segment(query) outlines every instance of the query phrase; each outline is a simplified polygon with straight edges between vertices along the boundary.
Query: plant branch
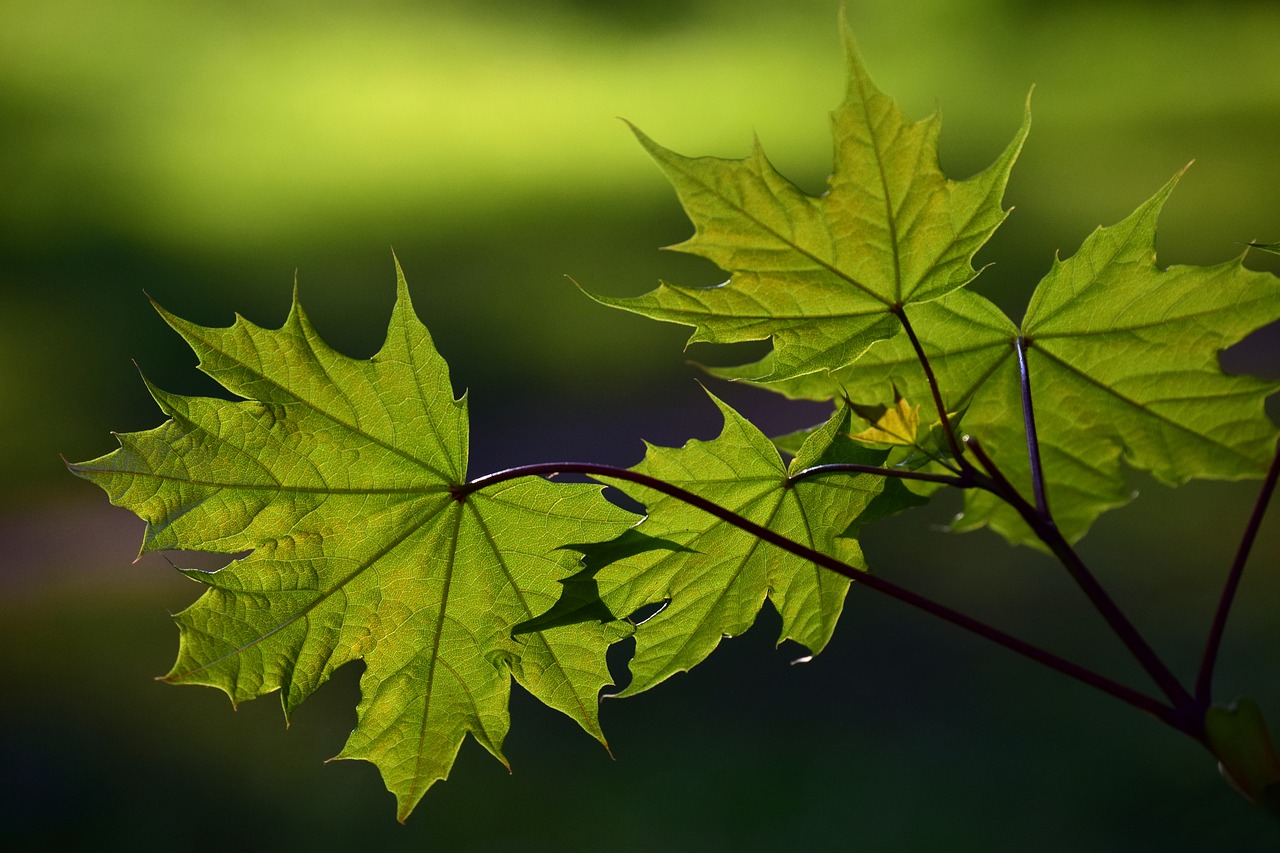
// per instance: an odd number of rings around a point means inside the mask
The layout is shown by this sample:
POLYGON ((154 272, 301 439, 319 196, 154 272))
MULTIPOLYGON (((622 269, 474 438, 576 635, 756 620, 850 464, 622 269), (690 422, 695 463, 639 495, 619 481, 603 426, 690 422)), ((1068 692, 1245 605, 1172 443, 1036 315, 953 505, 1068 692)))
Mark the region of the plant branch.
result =
POLYGON ((663 493, 704 511, 781 549, 856 581, 856 585, 867 587, 986 639, 1051 669, 1093 687, 1157 718, 1169 725, 1194 736, 1175 709, 1149 696, 1002 631, 983 622, 781 535, 705 498, 673 484, 632 470, 595 463, 563 462, 533 464, 499 471, 456 486, 451 490, 455 500, 464 501, 468 495, 492 485, 522 477, 561 474, 575 474, 626 481, 663 493))
POLYGON ((935 374, 919 340, 902 306, 896 305, 889 309, 899 320, 912 345, 923 370, 948 443, 953 454, 962 470, 968 470, 968 464, 963 455, 963 448, 950 421, 935 374))
POLYGON ((1196 683, 1196 702, 1201 707, 1207 709, 1211 702, 1212 684, 1214 670, 1229 613, 1241 579, 1243 571, 1280 475, 1280 440, 1276 450, 1230 568, 1207 640, 1196 683))
POLYGON ((1037 432, 1035 421, 1027 356, 1027 339, 1020 334, 1015 341, 1020 380, 1024 422, 1033 488, 1037 509, 1042 517, 1051 522, 1051 516, 1049 511, 1037 432))
POLYGON ((1025 504, 1025 500, 985 451, 978 439, 967 434, 964 438, 964 444, 972 452, 987 474, 977 477, 977 483, 979 487, 993 493, 1018 509, 1016 502, 1020 501, 1025 504))
POLYGON ((789 481, 793 483, 810 477, 833 473, 863 473, 891 478, 916 480, 943 484, 963 489, 972 487, 974 484, 971 479, 962 475, 935 474, 931 473, 897 469, 851 463, 830 463, 809 467, 789 476, 789 481))
POLYGON ((1041 515, 1009 482, 975 438, 967 435, 966 444, 991 477, 991 485, 978 483, 1003 499, 1016 510, 1036 535, 1060 561, 1095 608, 1134 656, 1142 667, 1177 708, 1189 708, 1193 699, 1177 678, 1106 591, 1051 519, 1041 515))

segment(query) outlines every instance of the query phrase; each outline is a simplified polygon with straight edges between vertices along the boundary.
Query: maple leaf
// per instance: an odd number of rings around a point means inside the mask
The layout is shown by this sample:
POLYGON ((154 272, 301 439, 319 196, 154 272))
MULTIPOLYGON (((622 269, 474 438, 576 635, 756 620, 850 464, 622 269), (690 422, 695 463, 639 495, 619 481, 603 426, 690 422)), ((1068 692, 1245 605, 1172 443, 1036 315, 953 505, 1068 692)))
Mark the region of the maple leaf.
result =
MULTIPOLYGON (((768 600, 781 615, 781 635, 819 653, 833 634, 854 569, 866 569, 857 538, 860 525, 916 504, 944 484, 967 489, 961 528, 989 525, 1013 541, 1045 545, 1080 538, 1102 511, 1126 502, 1125 466, 1174 484, 1193 477, 1239 478, 1261 475, 1276 437, 1262 404, 1280 385, 1222 372, 1217 353, 1280 315, 1280 280, 1232 261, 1212 267, 1156 266, 1156 217, 1178 178, 1118 225, 1099 229, 1038 284, 1021 327, 966 285, 976 276, 971 258, 1004 218, 1000 195, 1028 128, 1027 119, 998 162, 970 181, 952 182, 936 167, 938 119, 912 122, 869 81, 847 28, 849 93, 833 117, 837 159, 828 194, 809 198, 776 173, 758 146, 744 161, 681 157, 636 134, 675 183, 697 232, 678 248, 710 258, 732 274, 718 289, 661 288, 635 299, 592 298, 651 317, 695 326, 692 340, 720 342, 770 338, 774 349, 757 363, 712 371, 798 397, 838 402, 826 424, 772 441, 715 397, 725 425, 717 439, 654 448, 631 470, 586 463, 545 463, 467 480, 467 411, 413 306, 397 263, 397 297, 383 348, 366 362, 339 355, 317 336, 297 300, 280 330, 264 330, 240 318, 228 329, 201 327, 159 310, 200 356, 200 367, 242 400, 193 399, 150 388, 169 420, 156 430, 119 436, 118 451, 71 468, 148 522, 142 550, 188 549, 247 555, 216 572, 182 571, 209 589, 176 618, 182 634, 178 658, 166 681, 217 686, 235 703, 278 690, 286 716, 347 662, 364 660, 356 727, 338 757, 374 762, 406 818, 430 786, 447 775, 468 732, 502 762, 511 678, 603 742, 596 699, 610 680, 604 656, 610 644, 633 633, 632 680, 619 695, 634 695, 702 662, 725 637, 746 631, 768 600), (598 486, 555 484, 531 475, 550 471, 585 473, 616 484, 648 509, 641 520, 605 501, 598 486), (952 432, 962 421, 999 465, 977 472, 952 432), (1039 451, 1028 454, 1032 394, 1039 451), (658 603, 663 609, 636 625, 626 618, 658 603)), ((1248 708, 1209 720, 1209 739, 1254 797, 1275 795, 1276 762, 1258 766, 1266 729, 1248 708)), ((879 579, 866 583, 1105 690, 1198 736, 1171 708, 879 579)), ((1186 692, 1121 615, 1103 612, 1176 704, 1186 692)))
POLYGON ((468 428, 465 400, 454 398, 446 365, 413 311, 405 281, 397 263, 397 297, 385 344, 371 360, 357 361, 333 351, 319 338, 296 300, 282 329, 264 330, 240 318, 229 328, 204 328, 160 311, 198 354, 201 368, 244 401, 182 397, 151 389, 170 421, 151 431, 118 436, 120 450, 71 468, 148 522, 142 550, 182 549, 251 554, 214 573, 184 572, 210 589, 178 617, 181 651, 166 681, 218 686, 236 703, 278 690, 287 715, 346 662, 364 660, 357 725, 338 758, 371 760, 398 799, 400 820, 405 819, 430 785, 446 776, 467 732, 498 759, 509 724, 508 701, 511 677, 545 703, 567 714, 603 742, 598 719, 598 691, 611 681, 603 658, 607 646, 628 632, 624 623, 581 622, 512 635, 512 627, 550 608, 579 560, 559 547, 565 542, 614 538, 636 518, 604 500, 598 486, 527 479, 465 494, 468 428))
MULTIPOLYGON (((1017 352, 1022 340, 1030 379, 1047 499, 1057 524, 1070 541, 1081 538, 1101 512, 1126 504, 1134 495, 1125 485, 1124 467, 1147 471, 1166 484, 1178 484, 1193 478, 1237 479, 1262 476, 1270 459, 1277 434, 1264 409, 1264 399, 1278 389, 1277 383, 1223 373, 1217 353, 1280 316, 1280 281, 1270 274, 1248 270, 1237 259, 1210 267, 1176 266, 1161 270, 1155 261, 1155 232, 1158 213, 1177 182, 1177 176, 1121 223, 1096 230, 1069 260, 1057 261, 1035 290, 1021 328, 982 296, 964 289, 910 311, 948 409, 965 408, 965 430, 980 439, 1005 474, 1030 499, 1032 490, 1017 352)), ((887 400, 900 387, 909 398, 929 400, 929 390, 911 342, 903 336, 875 344, 856 362, 828 372, 762 385, 792 397, 820 399, 846 394, 869 400, 887 400)), ((1035 538, 1014 509, 988 492, 969 490, 957 530, 989 525, 1014 542, 1035 543, 1035 538)), ((759 373, 759 365, 712 372, 733 379, 759 373)))
POLYGON ((850 406, 868 425, 857 433, 850 433, 849 437, 862 443, 913 447, 919 445, 921 425, 919 414, 920 404, 913 405, 895 390, 893 404, 868 406, 856 404, 850 406))
MULTIPOLYGON (((663 285, 640 298, 591 297, 606 305, 696 328, 690 340, 717 343, 770 338, 774 348, 756 363, 708 370, 720 378, 749 381, 797 399, 838 400, 894 411, 898 392, 924 405, 925 423, 943 421, 921 358, 927 358, 946 413, 963 412, 965 430, 976 437, 1029 502, 1034 481, 1023 412, 1020 352, 1035 396, 1052 402, 1035 413, 1045 500, 1067 540, 1079 539, 1101 512, 1130 501, 1124 467, 1147 471, 1171 485, 1196 477, 1231 479, 1263 475, 1276 435, 1262 404, 1278 385, 1221 371, 1217 353, 1280 316, 1280 289, 1274 276, 1244 269, 1239 260, 1211 267, 1178 266, 1162 271, 1155 262, 1155 220, 1177 177, 1120 224, 1094 232, 1070 261, 1058 261, 1037 288, 1020 327, 989 301, 964 287, 974 278, 971 257, 1005 217, 999 198, 1027 130, 1028 118, 996 164, 965 182, 950 181, 937 168, 937 117, 913 124, 869 79, 847 26, 848 94, 833 115, 835 161, 828 194, 814 199, 778 175, 757 146, 745 160, 681 157, 638 135, 670 179, 697 231, 677 248, 704 256, 732 274, 724 285, 702 289, 663 285)), ((989 525, 1016 543, 1037 541, 1016 508, 989 491, 971 489, 956 530, 989 525)), ((947 471, 943 457, 957 449, 941 429, 914 456, 899 454, 888 461, 947 471)), ((802 434, 782 438, 783 448, 794 449, 802 434)))
POLYGON ((1029 129, 1029 110, 1014 138, 994 164, 966 181, 948 179, 937 164, 938 116, 914 122, 868 78, 849 27, 842 21, 848 64, 848 86, 844 101, 832 115, 836 159, 828 190, 821 198, 805 194, 772 168, 757 140, 750 156, 738 160, 685 157, 662 147, 637 130, 636 136, 672 182, 695 228, 694 237, 672 248, 705 257, 732 274, 725 284, 709 289, 663 284, 651 293, 631 298, 590 297, 607 305, 661 320, 695 327, 689 342, 723 343, 771 338, 774 348, 767 373, 752 378, 780 379, 840 366, 854 360, 873 342, 896 335, 902 326, 894 314, 904 306, 933 300, 966 284, 976 276, 971 259, 1007 215, 1000 203, 1008 175, 1029 129))
MULTIPOLYGON (((1275 447, 1276 429, 1265 413, 1264 402, 1280 385, 1249 376, 1228 376, 1221 368, 1218 353, 1260 327, 1280 318, 1280 278, 1243 268, 1242 257, 1210 267, 1178 265, 1161 270, 1155 259, 1156 218, 1181 174, 1119 224, 1096 230, 1067 262, 1056 260, 1033 294, 1018 336, 1024 343, 1031 385, 1042 404, 1034 409, 1049 502, 1060 528, 1072 539, 1081 536, 1099 513, 1132 498, 1123 481, 1123 465, 1147 472, 1173 486, 1195 478, 1236 479, 1263 476, 1275 447)), ((1021 415, 1017 361, 1005 357, 983 385, 983 396, 970 410, 966 426, 999 456, 998 462, 1015 483, 1025 487, 1031 482, 1021 415)), ((964 525, 989 524, 1013 539, 1030 535, 1008 505, 997 506, 986 496, 970 496, 964 525)))
MULTIPOLYGON (((741 634, 751 626, 767 598, 783 618, 779 642, 790 638, 816 654, 825 647, 837 622, 850 581, 682 501, 629 481, 617 485, 646 506, 647 517, 629 536, 585 550, 602 601, 612 613, 630 614, 647 605, 665 601, 664 609, 636 626, 636 653, 630 664, 632 681, 618 696, 631 696, 703 661, 724 638, 741 634)), ((789 539, 862 569, 866 567, 855 535, 858 525, 922 502, 898 481, 867 473, 792 478, 811 466, 836 463, 880 465, 887 451, 860 446, 847 436, 854 420, 848 408, 838 409, 827 423, 812 433, 788 466, 765 435, 721 400, 711 397, 725 418, 721 434, 710 441, 691 440, 679 449, 649 446, 645 458, 631 470, 689 491, 789 539)))

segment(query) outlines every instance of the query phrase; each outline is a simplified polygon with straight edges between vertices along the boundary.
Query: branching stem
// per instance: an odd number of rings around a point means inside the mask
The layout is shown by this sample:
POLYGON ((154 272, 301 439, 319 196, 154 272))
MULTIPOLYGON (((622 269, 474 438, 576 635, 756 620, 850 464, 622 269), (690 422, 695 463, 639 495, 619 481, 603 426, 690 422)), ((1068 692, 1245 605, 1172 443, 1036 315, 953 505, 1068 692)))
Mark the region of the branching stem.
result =
POLYGON ((1027 340, 1019 335, 1015 343, 1018 361, 1023 408, 1035 500, 1034 506, 1011 484, 975 439, 965 435, 963 445, 972 451, 986 473, 978 472, 963 454, 962 443, 949 418, 936 375, 920 341, 902 306, 896 305, 889 309, 899 320, 912 345, 925 376, 947 440, 961 470, 959 479, 995 494, 1016 510, 1036 535, 1060 561, 1095 608, 1173 705, 1178 728, 1200 738, 1201 725, 1195 713, 1192 696, 1109 595, 1059 530, 1049 511, 1032 404, 1029 370, 1026 354, 1027 340))
POLYGON ((1027 352, 1028 340, 1020 334, 1015 343, 1019 371, 1024 422, 1033 489, 1037 510, 1046 521, 1051 520, 1048 504, 1033 406, 1027 352))
POLYGON ((1173 673, 1109 595, 1050 518, 1045 517, 1012 486, 975 438, 966 436, 966 444, 991 477, 990 483, 979 485, 993 492, 1014 508, 1037 536, 1060 561, 1100 614, 1176 708, 1182 709, 1191 707, 1192 698, 1173 673))
MULTIPOLYGON (((706 512, 779 548, 856 581, 857 585, 874 590, 966 630, 1101 691, 1154 716, 1174 728, 1192 734, 1175 709, 1149 696, 1002 631, 976 619, 781 535, 705 498, 673 484, 632 470, 596 463, 563 462, 533 464, 499 471, 454 487, 452 492, 456 500, 465 500, 468 495, 490 486, 523 477, 562 474, 575 474, 634 483, 672 497, 706 512)), ((884 475, 887 469, 872 469, 884 475)))
POLYGON ((966 435, 963 444, 973 451, 987 474, 977 473, 962 454, 960 440, 949 419, 934 370, 903 308, 899 306, 891 310, 899 319, 911 343, 924 372, 947 439, 961 469, 961 476, 973 485, 990 491, 1013 507, 1064 566, 1096 609, 1145 670, 1179 711, 1192 707, 1192 697, 1102 586, 1058 529, 1049 511, 1033 409, 1025 338, 1019 336, 1015 343, 1019 369, 1024 420, 1035 500, 1033 507, 1007 479, 975 439, 966 435))
POLYGON ((945 405, 943 401, 938 381, 921 343, 902 306, 894 306, 890 310, 899 320, 912 345, 923 370, 949 446, 961 469, 966 471, 970 467, 963 455, 963 447, 952 425, 945 405))
POLYGON ((971 478, 961 475, 936 474, 923 472, 849 463, 830 463, 809 467, 789 476, 789 480, 793 483, 814 476, 837 473, 866 473, 890 478, 907 479, 948 485, 963 489, 974 486, 971 478))
POLYGON ((1212 685, 1214 670, 1229 613, 1241 579, 1242 573, 1280 476, 1280 440, 1276 450, 1230 568, 1207 640, 1197 678, 1195 699, 1201 709, 1207 709, 1212 701, 1212 685))

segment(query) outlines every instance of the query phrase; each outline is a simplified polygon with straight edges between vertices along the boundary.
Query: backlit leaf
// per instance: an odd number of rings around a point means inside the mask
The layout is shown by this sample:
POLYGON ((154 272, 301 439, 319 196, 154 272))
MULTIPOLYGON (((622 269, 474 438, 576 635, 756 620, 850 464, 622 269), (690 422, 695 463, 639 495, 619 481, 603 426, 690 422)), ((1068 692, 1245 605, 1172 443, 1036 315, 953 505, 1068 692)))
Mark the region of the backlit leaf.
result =
POLYGON ((723 343, 771 338, 775 349, 764 373, 751 378, 783 379, 844 365, 857 358, 871 343, 899 333, 895 309, 935 299, 970 282, 976 275, 971 259, 1007 215, 1000 203, 1008 176, 1029 128, 1029 112, 1013 140, 993 165, 966 181, 945 177, 938 164, 939 117, 912 122, 869 78, 847 26, 848 85, 844 102, 831 114, 836 156, 828 191, 819 198, 805 194, 772 168, 758 141, 746 159, 686 158, 659 145, 637 130, 637 136, 673 184, 697 232, 674 249, 703 256, 732 274, 725 284, 712 288, 689 288, 665 283, 650 293, 632 298, 591 297, 602 303, 653 318, 695 327, 690 342, 723 343))
MULTIPOLYGON (((850 580, 762 541, 751 534, 679 500, 630 483, 617 484, 646 506, 648 514, 636 531, 649 537, 653 547, 636 552, 631 537, 619 541, 617 555, 599 547, 587 557, 597 563, 596 579, 602 599, 613 613, 631 613, 648 604, 666 602, 666 608, 636 627, 632 681, 620 695, 633 695, 703 661, 725 637, 735 636, 749 629, 765 599, 783 616, 780 640, 791 639, 817 653, 826 646, 839 616, 850 580)), ((690 441, 681 449, 650 446, 645 458, 634 470, 687 489, 773 531, 861 569, 865 564, 854 534, 858 521, 889 514, 921 502, 895 482, 873 474, 814 476, 791 482, 790 477, 809 467, 829 463, 881 464, 887 452, 858 445, 847 437, 856 419, 844 408, 811 434, 788 466, 765 435, 721 401, 715 400, 726 422, 720 435, 711 441, 690 441)))
POLYGON ((201 368, 244 401, 193 398, 152 391, 170 420, 155 430, 119 436, 119 451, 72 468, 147 521, 143 550, 182 549, 251 554, 214 573, 185 572, 209 588, 199 601, 176 617, 181 630, 180 654, 166 681, 217 686, 238 702, 279 690, 286 714, 309 696, 341 665, 364 660, 357 725, 339 756, 376 763, 405 818, 432 783, 446 776, 468 732, 501 761, 511 677, 541 700, 570 716, 603 742, 598 719, 598 692, 611 681, 604 661, 605 648, 627 631, 622 623, 580 622, 512 636, 512 627, 550 608, 578 562, 564 542, 614 538, 636 519, 602 499, 599 487, 525 479, 457 497, 454 490, 466 481, 468 428, 465 401, 455 400, 445 363, 412 309, 402 275, 385 346, 369 361, 352 360, 330 349, 317 335, 296 300, 283 329, 267 331, 239 318, 231 328, 205 328, 161 312, 199 355, 201 368))

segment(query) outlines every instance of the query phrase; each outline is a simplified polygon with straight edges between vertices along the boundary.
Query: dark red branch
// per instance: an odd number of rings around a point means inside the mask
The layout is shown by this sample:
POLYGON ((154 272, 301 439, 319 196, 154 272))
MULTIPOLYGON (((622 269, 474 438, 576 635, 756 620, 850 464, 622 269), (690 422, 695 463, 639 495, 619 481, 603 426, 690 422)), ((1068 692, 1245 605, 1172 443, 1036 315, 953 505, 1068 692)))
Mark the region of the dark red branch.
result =
POLYGON ((874 590, 959 627, 1114 697, 1180 730, 1190 733, 1174 709, 1155 699, 969 616, 774 532, 686 489, 632 470, 594 463, 563 462, 527 465, 496 472, 457 486, 452 492, 459 501, 486 487, 522 477, 558 474, 578 474, 633 483, 667 495, 706 512, 783 550, 856 581, 856 585, 874 590))
POLYGON ((902 306, 895 306, 890 310, 899 320, 912 345, 923 370, 949 446, 961 469, 965 470, 969 466, 963 456, 963 448, 950 421, 935 374, 919 340, 902 306))
POLYGON ((1197 679, 1196 700, 1199 707, 1207 710, 1212 700, 1212 683, 1215 666, 1229 613, 1241 579, 1243 571, 1280 475, 1280 440, 1276 450, 1230 568, 1207 640, 1197 679))
POLYGON ((830 463, 809 467, 789 476, 789 481, 793 483, 814 476, 838 473, 864 473, 898 479, 906 479, 950 485, 961 489, 970 487, 974 484, 969 478, 959 475, 937 474, 851 463, 830 463))
POLYGON ((974 437, 966 437, 966 444, 991 477, 991 484, 978 484, 990 490, 1014 508, 1037 536, 1061 562, 1095 608, 1176 708, 1191 708, 1192 698, 1173 673, 1109 595, 1050 518, 1043 516, 1013 487, 974 437))
POLYGON ((1037 510, 1046 520, 1051 518, 1049 511, 1037 431, 1035 422, 1027 355, 1027 339, 1020 335, 1015 342, 1019 371, 1024 422, 1033 489, 1037 510))

